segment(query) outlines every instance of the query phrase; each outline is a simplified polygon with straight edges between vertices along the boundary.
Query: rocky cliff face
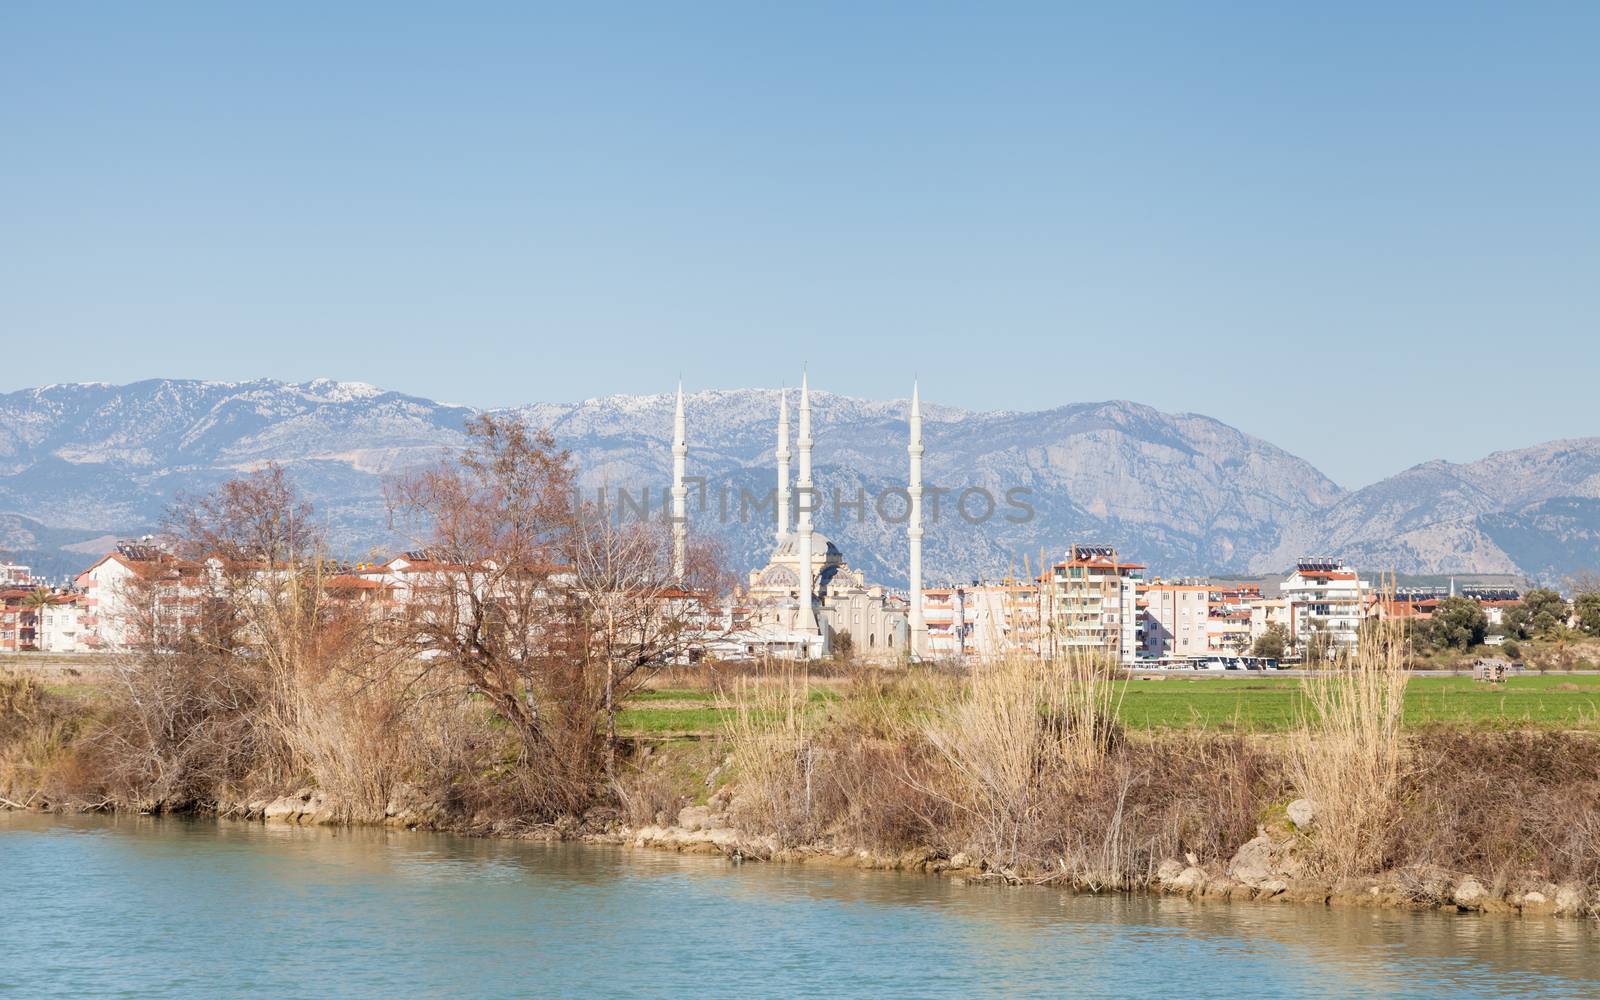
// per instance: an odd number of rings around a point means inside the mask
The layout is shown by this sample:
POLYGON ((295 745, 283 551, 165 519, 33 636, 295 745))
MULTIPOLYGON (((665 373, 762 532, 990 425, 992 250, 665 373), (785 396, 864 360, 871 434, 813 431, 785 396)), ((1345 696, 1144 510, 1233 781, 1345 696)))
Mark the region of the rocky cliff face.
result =
MULTIPOLYGON (((929 581, 1002 573, 1077 541, 1107 542, 1164 574, 1278 570, 1303 553, 1333 554, 1400 571, 1521 572, 1547 576, 1594 564, 1600 554, 1600 438, 1555 442, 1462 465, 1431 462, 1351 494, 1306 462, 1214 419, 1115 401, 1070 404, 1040 412, 976 412, 926 405, 926 480, 951 492, 928 528, 926 558, 929 581), (998 501, 994 516, 972 523, 953 508, 962 489, 984 488, 998 501), (1027 520, 1005 498, 1015 488, 1033 513, 1027 520)), ((383 477, 444 456, 463 442, 462 426, 475 411, 359 384, 155 380, 127 385, 58 385, 0 395, 0 513, 13 514, 1 543, 60 573, 86 561, 77 549, 104 537, 149 529, 177 494, 198 492, 270 460, 287 466, 326 517, 334 541, 353 558, 405 543, 390 532, 382 500, 383 477)), ((813 393, 819 525, 869 577, 896 585, 905 579, 904 525, 876 516, 874 497, 903 483, 906 469, 904 403, 813 393), (855 513, 862 494, 869 498, 865 518, 855 513)), ((739 568, 762 561, 771 544, 771 509, 740 509, 741 492, 762 503, 774 484, 775 390, 694 392, 688 399, 691 473, 706 477, 705 506, 693 512, 694 529, 720 536, 739 568)), ((587 488, 650 489, 655 511, 670 473, 671 397, 610 396, 571 404, 534 403, 514 411, 528 422, 550 428, 575 455, 587 488)), ((904 507, 890 496, 884 510, 894 518, 904 507)), ((966 513, 980 514, 987 505, 973 496, 966 513)))

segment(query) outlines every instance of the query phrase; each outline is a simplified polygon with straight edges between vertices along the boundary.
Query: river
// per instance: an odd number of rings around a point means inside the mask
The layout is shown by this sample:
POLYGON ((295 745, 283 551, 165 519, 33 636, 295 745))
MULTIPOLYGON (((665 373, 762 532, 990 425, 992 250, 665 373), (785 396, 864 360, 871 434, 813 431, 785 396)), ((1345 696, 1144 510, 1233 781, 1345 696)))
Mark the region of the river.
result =
POLYGON ((1002 996, 1251 997, 1511 995, 1556 997, 1600 996, 1600 932, 1592 922, 1081 895, 1047 889, 980 886, 940 878, 807 866, 768 865, 609 847, 535 844, 383 830, 309 829, 194 820, 0 814, 0 994, 21 996, 206 997, 254 994, 288 997, 1002 996))

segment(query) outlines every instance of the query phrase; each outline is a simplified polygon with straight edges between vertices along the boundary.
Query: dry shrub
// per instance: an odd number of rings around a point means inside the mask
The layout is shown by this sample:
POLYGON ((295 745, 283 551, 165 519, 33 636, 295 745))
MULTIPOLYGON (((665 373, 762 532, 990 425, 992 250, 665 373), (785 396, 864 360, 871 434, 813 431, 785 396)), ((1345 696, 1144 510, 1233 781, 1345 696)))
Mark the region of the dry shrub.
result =
POLYGON ((1282 801, 1286 785, 1282 759, 1242 737, 1195 733, 1161 737, 1151 743, 1130 747, 1124 759, 1140 773, 1142 780, 1141 816, 1158 816, 1161 822, 1151 827, 1148 854, 1155 862, 1192 853, 1203 859, 1228 859, 1241 844, 1252 838, 1269 806, 1282 801))
POLYGON ((1376 872, 1385 866, 1401 816, 1400 794, 1403 777, 1404 745, 1401 733, 1404 696, 1409 676, 1405 668, 1404 635, 1396 628, 1379 626, 1364 637, 1359 653, 1303 680, 1303 711, 1297 727, 1289 736, 1288 767, 1295 790, 1315 803, 1318 818, 1307 845, 1306 858, 1309 870, 1331 878, 1376 872))
POLYGON ((120 804, 145 809, 182 809, 247 785, 268 751, 273 729, 263 712, 263 700, 269 687, 258 660, 214 652, 198 643, 186 643, 179 648, 142 650, 118 655, 113 665, 113 703, 104 726, 90 735, 95 757, 106 765, 105 779, 110 795, 120 804))
POLYGON ((926 793, 923 785, 909 783, 907 775, 925 773, 930 762, 918 758, 917 749, 881 740, 862 740, 845 730, 830 732, 826 738, 827 766, 821 783, 825 793, 822 805, 829 833, 844 843, 865 845, 884 850, 897 850, 931 842, 939 830, 935 815, 944 815, 943 801, 926 793))
POLYGON ((941 843, 956 817, 948 796, 935 790, 944 783, 945 762, 926 741, 917 739, 897 740, 871 736, 846 725, 830 727, 823 739, 825 767, 820 784, 824 795, 822 808, 828 834, 836 840, 884 851, 901 851, 913 847, 941 843))
POLYGON ((1075 654, 1066 656, 1047 666, 1045 677, 1049 685, 1047 705, 1054 757, 1064 769, 1069 783, 1099 774, 1102 770, 1107 756, 1122 741, 1123 735, 1117 719, 1123 692, 1118 665, 1105 658, 1075 654))
POLYGON ((690 796, 686 794, 680 781, 661 767, 647 767, 622 774, 614 784, 614 792, 624 820, 634 827, 654 824, 665 825, 672 823, 680 810, 690 802, 690 796))
POLYGON ((1108 754, 1120 737, 1114 718, 1120 695, 1113 666, 1090 657, 1072 655, 1050 660, 1013 656, 976 667, 962 693, 952 702, 935 709, 924 728, 927 741, 943 759, 953 780, 944 792, 951 806, 968 818, 971 835, 982 854, 1011 863, 1027 860, 1027 845, 1039 828, 1042 809, 1048 797, 1077 794, 1100 778, 1108 754))
POLYGON ((1600 890, 1600 740, 1590 735, 1549 732, 1490 732, 1439 728, 1420 733, 1412 742, 1413 763, 1402 786, 1406 812, 1396 848, 1396 863, 1407 868, 1468 871, 1497 882, 1578 882, 1600 890))
POLYGON ((784 844, 815 838, 854 848, 897 853, 919 845, 967 853, 1020 874, 1052 877, 1095 888, 1145 885, 1159 861, 1191 852, 1206 860, 1224 860, 1256 831, 1260 819, 1286 795, 1282 760, 1243 737, 1190 734, 1126 740, 1112 722, 1118 698, 1115 670, 1085 659, 1044 663, 1020 659, 986 665, 963 679, 929 669, 862 673, 843 697, 807 711, 805 683, 792 677, 786 686, 747 684, 727 733, 737 769, 737 818, 749 829, 778 832, 784 844))
POLYGON ((829 724, 859 732, 869 738, 904 740, 921 733, 927 712, 933 707, 952 703, 961 696, 965 676, 933 666, 921 665, 907 669, 887 670, 869 664, 852 672, 847 684, 834 688, 842 695, 828 704, 829 724))
POLYGON ((405 688, 387 677, 369 685, 339 674, 297 691, 286 736, 318 787, 330 796, 345 820, 380 820, 404 779, 410 764, 409 701, 405 688))
POLYGON ((0 675, 0 796, 15 805, 37 807, 97 805, 102 796, 91 770, 84 765, 78 740, 90 718, 81 705, 47 690, 31 677, 0 675))
POLYGON ((1284 786, 1280 760, 1238 736, 1218 736, 1196 733, 1130 740, 1115 749, 1102 767, 1049 800, 1032 834, 1031 852, 1036 864, 1075 884, 1091 888, 1128 888, 1145 884, 1160 861, 1193 853, 1199 860, 1223 861, 1255 834, 1258 823, 1270 804, 1280 799, 1284 786))
POLYGON ((817 772, 824 753, 817 740, 817 726, 810 703, 809 677, 787 672, 778 684, 760 684, 742 678, 732 699, 719 699, 719 706, 733 709, 724 726, 740 791, 732 806, 735 819, 744 827, 774 833, 781 845, 791 845, 808 839, 816 833, 817 772))
POLYGON ((408 777, 416 788, 437 798, 460 799, 463 789, 478 780, 493 763, 514 755, 507 734, 493 726, 491 717, 478 702, 447 686, 425 691, 413 702, 408 713, 406 738, 410 748, 412 765, 408 777))
POLYGON ((948 782, 947 765, 925 738, 922 719, 929 706, 950 703, 960 692, 959 677, 932 669, 888 670, 865 664, 856 670, 844 696, 829 703, 826 724, 821 740, 824 751, 823 804, 825 831, 834 839, 887 852, 939 843, 956 819, 948 797, 935 790, 948 782))
POLYGON ((593 727, 592 715, 588 731, 565 725, 551 728, 552 746, 534 754, 481 699, 443 697, 419 716, 414 708, 407 730, 423 734, 410 759, 411 792, 444 804, 452 817, 471 826, 545 824, 584 813, 606 795, 601 755, 603 734, 593 727))
POLYGON ((1042 703, 1045 694, 1044 663, 1015 657, 975 670, 963 692, 952 702, 935 710, 925 728, 926 739, 942 758, 953 780, 943 793, 957 811, 966 816, 981 853, 996 858, 1015 860, 1024 832, 1035 827, 1048 780, 1049 733, 1042 703))

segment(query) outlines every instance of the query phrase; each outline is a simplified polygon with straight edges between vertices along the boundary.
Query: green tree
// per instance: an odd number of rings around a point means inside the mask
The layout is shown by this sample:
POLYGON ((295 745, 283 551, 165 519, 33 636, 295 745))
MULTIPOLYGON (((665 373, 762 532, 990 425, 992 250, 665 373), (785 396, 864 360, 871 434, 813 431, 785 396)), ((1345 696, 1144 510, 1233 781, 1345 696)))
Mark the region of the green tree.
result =
POLYGON ((1508 609, 1505 618, 1507 634, 1517 638, 1550 638, 1558 635, 1565 625, 1568 615, 1568 605, 1556 591, 1540 587, 1527 593, 1520 604, 1508 609))
POLYGON ((1600 636, 1600 589, 1577 594, 1573 603, 1573 607, 1579 619, 1579 627, 1586 635, 1595 636, 1600 636))
POLYGON ((1433 646, 1440 649, 1452 649, 1465 650, 1481 644, 1487 635, 1488 623, 1487 615, 1477 602, 1465 597, 1453 596, 1442 600, 1431 618, 1429 631, 1433 646))
POLYGON ((1252 650, 1252 656, 1279 659, 1284 658, 1288 638, 1286 629, 1280 623, 1270 623, 1264 633, 1255 640, 1252 650))
POLYGON ((1335 647, 1333 637, 1329 632, 1322 630, 1313 630, 1305 644, 1304 659, 1307 664, 1314 665, 1321 665, 1333 659, 1335 647))
POLYGON ((833 639, 832 654, 835 660, 842 663, 848 663, 853 661, 853 636, 848 632, 836 632, 833 639))
POLYGON ((1397 637, 1404 647, 1414 654, 1425 655, 1433 650, 1430 625, 1426 619, 1410 618, 1387 618, 1369 617, 1361 621, 1358 632, 1358 644, 1362 646, 1387 641, 1397 637))

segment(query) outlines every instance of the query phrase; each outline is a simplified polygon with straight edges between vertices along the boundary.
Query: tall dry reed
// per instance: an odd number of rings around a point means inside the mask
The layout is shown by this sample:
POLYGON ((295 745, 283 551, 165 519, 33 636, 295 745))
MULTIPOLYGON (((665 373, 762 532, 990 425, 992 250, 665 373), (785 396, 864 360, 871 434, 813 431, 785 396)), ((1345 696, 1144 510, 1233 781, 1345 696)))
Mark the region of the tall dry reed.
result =
POLYGON ((407 777, 412 739, 409 697, 403 687, 386 678, 368 686, 342 676, 332 676, 313 686, 308 684, 296 691, 285 738, 317 786, 329 795, 346 821, 382 820, 388 804, 407 777))
POLYGON ((740 791, 733 808, 736 819, 747 828, 769 831, 785 846, 806 840, 815 833, 816 778, 822 754, 817 741, 818 726, 810 700, 809 676, 788 670, 769 682, 749 677, 739 678, 730 696, 719 699, 719 707, 729 710, 724 726, 740 791))
POLYGON ((1115 714, 1120 696, 1114 667, 1092 657, 1073 654, 1050 659, 1017 655, 974 664, 968 682, 953 701, 931 709, 923 731, 926 739, 942 757, 955 781, 945 792, 953 806, 968 817, 976 847, 987 855, 1016 863, 1030 853, 1048 797, 1072 793, 1099 773, 1116 738, 1115 714))
POLYGON ((1363 638, 1358 651, 1303 679, 1300 716, 1290 738, 1287 769, 1292 786, 1315 806, 1315 824, 1309 832, 1306 859, 1311 870, 1330 879, 1379 871, 1389 855, 1401 817, 1400 794, 1404 773, 1403 711, 1408 679, 1404 633, 1393 623, 1379 623, 1363 638))

